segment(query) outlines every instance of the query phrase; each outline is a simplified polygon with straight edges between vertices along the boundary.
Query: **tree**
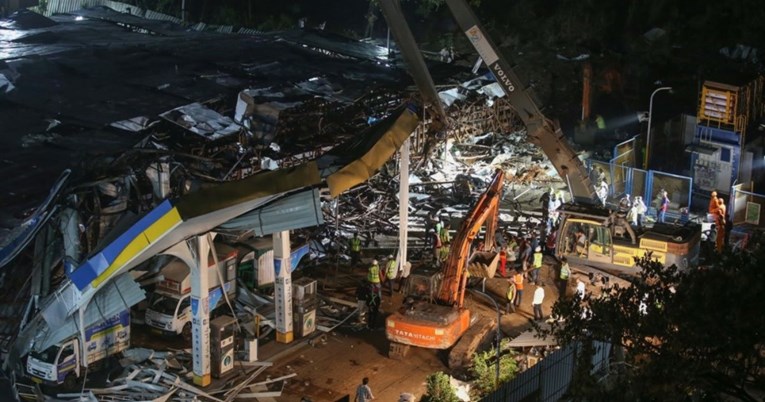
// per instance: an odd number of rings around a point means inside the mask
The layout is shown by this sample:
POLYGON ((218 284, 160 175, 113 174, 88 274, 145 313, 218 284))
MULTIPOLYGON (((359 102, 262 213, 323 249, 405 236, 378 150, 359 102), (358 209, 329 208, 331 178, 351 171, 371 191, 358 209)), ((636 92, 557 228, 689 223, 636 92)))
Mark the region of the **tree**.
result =
POLYGON ((456 394, 450 383, 449 375, 439 371, 428 376, 426 380, 427 384, 427 392, 423 399, 424 402, 459 402, 459 399, 456 394))
POLYGON ((500 346, 500 350, 505 351, 500 356, 500 369, 499 384, 496 384, 496 353, 493 348, 480 352, 475 355, 471 369, 471 373, 475 379, 473 382, 475 396, 479 398, 488 394, 496 389, 498 385, 509 381, 514 378, 517 373, 518 369, 515 358, 515 354, 510 350, 509 343, 510 339, 502 339, 500 346))
MULTIPOLYGON (((552 311, 563 320, 553 324, 547 334, 552 334, 564 344, 590 339, 606 340, 625 350, 626 367, 632 367, 622 384, 630 384, 627 391, 649 399, 666 400, 667 395, 705 395, 712 400, 718 400, 722 394, 746 401, 757 401, 751 390, 765 386, 765 306, 765 242, 761 236, 751 240, 749 251, 729 252, 719 257, 709 265, 685 272, 678 271, 676 267, 664 268, 660 263, 644 258, 636 262, 642 271, 629 288, 613 288, 602 296, 558 300, 552 311)), ((625 390, 620 388, 619 392, 623 397, 625 390)))

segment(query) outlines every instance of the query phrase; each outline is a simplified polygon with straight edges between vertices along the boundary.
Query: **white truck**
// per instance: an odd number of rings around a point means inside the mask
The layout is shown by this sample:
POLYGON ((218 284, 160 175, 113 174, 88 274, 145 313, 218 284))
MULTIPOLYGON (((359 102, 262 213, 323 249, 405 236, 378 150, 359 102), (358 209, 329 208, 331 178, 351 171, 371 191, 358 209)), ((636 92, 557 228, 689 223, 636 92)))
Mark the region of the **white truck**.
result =
POLYGON ((120 313, 86 328, 84 335, 85 341, 81 348, 79 337, 75 336, 50 347, 41 352, 31 351, 28 357, 26 366, 28 374, 34 382, 55 385, 63 384, 67 389, 71 389, 75 386, 80 375, 84 370, 84 361, 88 367, 92 367, 106 358, 114 355, 128 348, 130 343, 130 310, 126 309, 120 313))
MULTIPOLYGON (((186 339, 191 340, 191 285, 190 270, 188 266, 178 259, 174 259, 163 268, 160 273, 164 278, 157 285, 145 314, 145 323, 156 332, 165 334, 182 335, 186 339)), ((209 308, 211 312, 225 304, 224 291, 232 301, 236 293, 236 268, 237 250, 229 246, 215 243, 215 247, 218 263, 217 268, 214 259, 210 258, 206 268, 208 277, 209 293, 209 308)))

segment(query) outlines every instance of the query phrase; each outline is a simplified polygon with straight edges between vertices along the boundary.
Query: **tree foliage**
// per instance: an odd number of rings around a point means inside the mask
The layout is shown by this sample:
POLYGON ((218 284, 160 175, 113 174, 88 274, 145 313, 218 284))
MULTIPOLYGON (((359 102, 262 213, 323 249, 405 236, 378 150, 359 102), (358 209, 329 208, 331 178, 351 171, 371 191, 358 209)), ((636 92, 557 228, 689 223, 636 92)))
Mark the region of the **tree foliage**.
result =
MULTIPOLYGON (((475 378, 473 383, 476 396, 483 396, 493 391, 497 388, 496 379, 496 349, 492 349, 477 353, 473 360, 473 365, 471 368, 471 372, 475 378)), ((500 344, 500 351, 506 351, 500 354, 500 368, 499 385, 508 381, 514 378, 518 370, 514 353, 509 352, 509 339, 503 339, 500 344)))
POLYGON ((426 394, 423 398, 423 402, 458 402, 460 401, 450 383, 449 375, 439 371, 428 376, 426 380, 427 384, 427 389, 426 394))
POLYGON ((636 262, 642 271, 630 287, 613 289, 598 298, 588 295, 583 299, 563 299, 554 304, 553 313, 562 318, 547 331, 564 343, 585 339, 605 340, 625 349, 626 367, 633 367, 628 373, 630 387, 628 391, 648 398, 665 399, 667 395, 707 395, 714 399, 724 394, 746 401, 756 401, 751 389, 765 387, 765 275, 765 242, 759 237, 750 242, 750 251, 724 254, 708 266, 681 273, 674 267, 664 268, 660 263, 644 258, 636 262))

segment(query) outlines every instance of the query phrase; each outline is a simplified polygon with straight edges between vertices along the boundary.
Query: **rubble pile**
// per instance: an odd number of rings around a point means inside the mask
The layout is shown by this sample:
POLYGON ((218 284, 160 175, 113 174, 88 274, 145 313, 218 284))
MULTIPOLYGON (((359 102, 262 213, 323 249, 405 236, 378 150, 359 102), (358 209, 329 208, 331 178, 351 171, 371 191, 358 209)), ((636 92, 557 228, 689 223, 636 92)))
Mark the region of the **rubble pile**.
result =
POLYGON ((202 389, 191 385, 188 381, 192 374, 190 369, 191 357, 187 351, 169 352, 159 352, 148 349, 137 348, 124 351, 124 357, 120 363, 125 365, 124 369, 116 378, 109 380, 105 387, 95 388, 86 387, 80 392, 58 392, 55 401, 101 402, 124 401, 152 401, 173 402, 196 401, 229 402, 237 399, 280 396, 286 380, 297 375, 293 374, 273 379, 269 378, 260 381, 256 381, 261 374, 273 364, 269 362, 261 362, 245 363, 248 367, 233 376, 228 376, 225 381, 202 389))
MULTIPOLYGON (((416 150, 411 156, 413 169, 410 173, 410 205, 409 230, 422 236, 410 238, 410 245, 422 244, 429 213, 447 219, 462 216, 469 206, 472 197, 461 194, 457 181, 468 177, 471 195, 475 196, 483 190, 497 169, 505 170, 507 195, 500 220, 517 220, 518 214, 525 214, 518 207, 517 198, 532 190, 563 185, 555 169, 538 147, 528 141, 524 128, 504 98, 487 103, 487 98, 475 93, 476 98, 469 101, 455 101, 447 112, 453 120, 443 139, 431 144, 433 155, 428 158, 426 145, 412 147, 416 150)), ((323 206, 325 227, 313 229, 309 237, 323 239, 321 243, 316 243, 316 253, 320 256, 331 254, 333 247, 343 248, 346 239, 355 231, 365 240, 365 247, 396 248, 393 237, 397 236, 399 227, 398 216, 398 159, 393 159, 374 177, 323 206)), ((424 132, 421 128, 414 136, 413 143, 425 144, 419 137, 424 132)), ((526 203, 533 199, 526 197, 526 203)))

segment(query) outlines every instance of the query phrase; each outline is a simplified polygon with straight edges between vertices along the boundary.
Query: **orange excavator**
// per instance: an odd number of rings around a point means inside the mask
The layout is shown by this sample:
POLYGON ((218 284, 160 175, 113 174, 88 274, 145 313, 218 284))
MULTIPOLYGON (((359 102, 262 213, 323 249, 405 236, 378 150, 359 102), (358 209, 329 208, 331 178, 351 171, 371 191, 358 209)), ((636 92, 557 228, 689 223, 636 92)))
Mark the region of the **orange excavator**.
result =
MULTIPOLYGON (((402 309, 387 318, 386 336, 391 341, 389 358, 403 357, 410 346, 438 349, 452 348, 449 357, 450 368, 465 361, 464 356, 469 360, 472 348, 476 347, 486 328, 498 324, 485 322, 486 318, 473 323, 470 311, 463 306, 467 277, 468 260, 471 243, 483 224, 487 226, 484 244, 489 247, 494 244, 494 236, 504 174, 498 171, 490 185, 469 212, 453 241, 447 258, 441 270, 428 275, 425 270, 410 274, 406 299, 414 300, 421 296, 419 301, 405 303, 402 309)), ((486 34, 477 18, 465 0, 444 0, 454 18, 494 77, 526 126, 530 141, 538 145, 550 160, 560 176, 565 179, 575 201, 590 204, 596 200, 596 194, 585 167, 569 144, 556 122, 545 117, 528 90, 520 81, 497 47, 486 34)), ((397 42, 401 55, 424 99, 435 111, 435 120, 448 125, 448 120, 425 62, 403 14, 399 0, 379 0, 379 5, 397 42)), ((494 272, 487 272, 481 276, 492 277, 494 272)))
POLYGON ((406 293, 408 301, 399 311, 392 314, 386 319, 386 336, 391 341, 390 356, 395 357, 403 356, 407 347, 412 346, 437 349, 445 349, 453 346, 471 325, 471 315, 469 310, 463 306, 468 277, 467 265, 472 243, 485 223, 484 245, 494 245, 494 235, 497 225, 498 214, 504 180, 504 172, 498 169, 487 189, 481 194, 464 219, 452 242, 447 258, 440 271, 432 274, 425 272, 413 273, 409 278, 406 293))

